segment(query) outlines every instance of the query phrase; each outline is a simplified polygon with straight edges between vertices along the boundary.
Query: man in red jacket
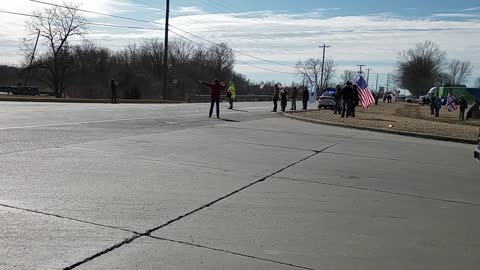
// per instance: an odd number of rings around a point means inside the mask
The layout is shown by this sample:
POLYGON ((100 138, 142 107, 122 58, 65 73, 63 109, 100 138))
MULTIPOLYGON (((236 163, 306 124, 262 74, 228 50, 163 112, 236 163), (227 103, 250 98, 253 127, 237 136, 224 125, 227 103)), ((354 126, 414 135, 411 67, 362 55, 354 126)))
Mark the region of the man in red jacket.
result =
POLYGON ((207 83, 202 81, 198 81, 202 84, 208 86, 211 90, 211 105, 209 114, 209 118, 211 118, 213 111, 214 106, 216 103, 216 112, 217 118, 221 119, 220 118, 220 110, 219 105, 220 101, 221 91, 225 89, 226 88, 224 82, 220 83, 220 82, 217 78, 216 80, 215 78, 214 83, 207 83))

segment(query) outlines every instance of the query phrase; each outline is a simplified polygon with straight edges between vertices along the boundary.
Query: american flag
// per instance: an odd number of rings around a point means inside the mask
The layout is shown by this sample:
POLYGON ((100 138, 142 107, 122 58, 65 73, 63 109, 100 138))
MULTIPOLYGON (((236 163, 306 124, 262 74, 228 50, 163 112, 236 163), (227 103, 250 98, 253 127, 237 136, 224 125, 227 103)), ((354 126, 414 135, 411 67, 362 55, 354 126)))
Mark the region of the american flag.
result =
POLYGON ((364 79, 363 76, 359 76, 357 80, 356 80, 354 84, 358 86, 359 90, 359 104, 364 108, 366 108, 375 103, 375 100, 368 86, 368 85, 364 79))

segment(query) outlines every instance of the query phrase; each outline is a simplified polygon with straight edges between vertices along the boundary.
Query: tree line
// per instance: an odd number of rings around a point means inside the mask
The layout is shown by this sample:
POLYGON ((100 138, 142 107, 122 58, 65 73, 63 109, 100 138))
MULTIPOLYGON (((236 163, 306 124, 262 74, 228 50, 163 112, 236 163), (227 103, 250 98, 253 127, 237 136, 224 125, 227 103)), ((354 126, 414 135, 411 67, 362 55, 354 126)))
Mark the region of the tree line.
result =
POLYGON ((234 71, 235 55, 232 49, 225 43, 218 44, 208 47, 180 39, 174 39, 169 42, 167 89, 163 89, 164 71, 164 42, 154 39, 130 45, 119 51, 114 51, 86 40, 80 45, 72 45, 71 41, 74 37, 83 38, 87 29, 88 21, 80 12, 75 5, 64 7, 56 6, 36 12, 35 16, 27 21, 28 35, 25 39, 23 48, 25 60, 21 68, 17 70, 17 77, 25 76, 28 70, 30 85, 36 84, 50 89, 51 93, 58 97, 104 98, 110 95, 110 82, 113 78, 119 82, 118 94, 120 98, 160 98, 164 96, 169 99, 184 100, 184 93, 203 94, 208 94, 209 90, 198 83, 198 79, 209 80, 217 78, 223 81, 233 81, 236 85, 238 94, 257 93, 262 91, 259 87, 248 80, 245 76, 234 71), (32 66, 30 63, 34 50, 33 44, 38 34, 40 39, 41 52, 36 54, 32 66))

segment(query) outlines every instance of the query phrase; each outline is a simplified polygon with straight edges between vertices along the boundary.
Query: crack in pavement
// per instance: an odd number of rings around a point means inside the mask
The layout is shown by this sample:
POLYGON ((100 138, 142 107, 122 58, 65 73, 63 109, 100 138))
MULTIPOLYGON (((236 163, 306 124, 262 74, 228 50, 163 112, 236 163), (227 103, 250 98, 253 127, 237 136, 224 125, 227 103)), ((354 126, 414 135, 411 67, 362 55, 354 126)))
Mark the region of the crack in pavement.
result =
POLYGON ((154 239, 155 239, 169 242, 179 244, 186 245, 198 248, 205 249, 213 251, 225 253, 229 254, 243 257, 268 262, 295 268, 309 270, 316 270, 316 269, 298 265, 293 264, 279 261, 260 257, 241 253, 227 250, 210 247, 198 244, 191 243, 182 241, 159 237, 153 236, 147 236, 154 239))
MULTIPOLYGON (((144 233, 130 237, 110 247, 69 266, 64 268, 64 270, 70 270, 82 265, 95 259, 101 256, 125 245, 130 243, 135 240, 142 237, 151 237, 151 234, 158 230, 170 225, 202 210, 212 206, 217 203, 224 200, 245 190, 255 185, 265 181, 273 176, 282 172, 296 165, 313 157, 318 154, 331 148, 349 139, 347 138, 342 140, 313 153, 293 163, 255 181, 223 196, 202 206, 184 214, 161 225, 146 231, 144 233)), ((355 136, 355 134, 351 136, 355 136)))
POLYGON ((200 168, 204 168, 218 171, 227 172, 232 172, 244 174, 249 172, 244 171, 240 171, 228 169, 221 169, 204 165, 191 163, 179 162, 175 162, 159 159, 142 157, 138 156, 128 155, 123 154, 111 153, 100 151, 86 149, 70 147, 66 146, 68 147, 59 147, 59 148, 76 151, 83 152, 91 153, 100 154, 113 157, 121 157, 129 159, 135 159, 140 160, 160 163, 177 165, 195 167, 200 168))
POLYGON ((320 182, 308 180, 299 179, 284 177, 275 176, 274 178, 292 181, 310 183, 329 186, 340 187, 359 190, 370 191, 389 194, 415 198, 422 199, 445 202, 473 206, 480 206, 480 203, 469 202, 449 199, 445 199, 413 194, 408 193, 391 191, 372 188, 354 186, 350 185, 336 184, 325 182, 320 182))
POLYGON ((326 152, 322 152, 322 154, 341 155, 339 156, 357 157, 371 159, 383 160, 390 161, 396 161, 406 163, 416 164, 423 165, 438 166, 444 168, 448 167, 449 168, 453 168, 457 169, 461 167, 457 166, 451 166, 447 165, 430 163, 426 162, 413 161, 400 159, 392 158, 381 157, 377 157, 369 155, 350 154, 344 153, 334 152, 324 151, 326 152))
POLYGON ((52 217, 59 218, 86 224, 102 227, 112 229, 118 230, 135 234, 141 234, 141 233, 131 230, 119 227, 112 226, 93 222, 83 220, 66 216, 50 213, 25 208, 14 206, 4 204, 0 204, 0 207, 2 207, 21 211, 38 214, 47 216, 52 217))
POLYGON ((342 139, 347 137, 342 136, 332 135, 326 135, 309 133, 295 132, 286 131, 272 130, 267 129, 251 128, 236 127, 228 126, 214 126, 217 128, 234 129, 245 130, 256 131, 260 131, 274 133, 279 133, 296 135, 300 135, 311 136, 320 137, 337 138, 342 139))

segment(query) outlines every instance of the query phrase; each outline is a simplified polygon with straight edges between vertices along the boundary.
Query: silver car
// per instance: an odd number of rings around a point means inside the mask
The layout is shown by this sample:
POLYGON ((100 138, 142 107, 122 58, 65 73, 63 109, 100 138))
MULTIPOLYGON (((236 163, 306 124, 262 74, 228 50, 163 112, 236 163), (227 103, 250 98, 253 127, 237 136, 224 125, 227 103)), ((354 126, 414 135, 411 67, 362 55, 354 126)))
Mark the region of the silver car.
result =
POLYGON ((319 103, 318 107, 319 109, 323 108, 334 109, 336 103, 334 98, 333 93, 328 92, 321 95, 319 99, 319 103))

